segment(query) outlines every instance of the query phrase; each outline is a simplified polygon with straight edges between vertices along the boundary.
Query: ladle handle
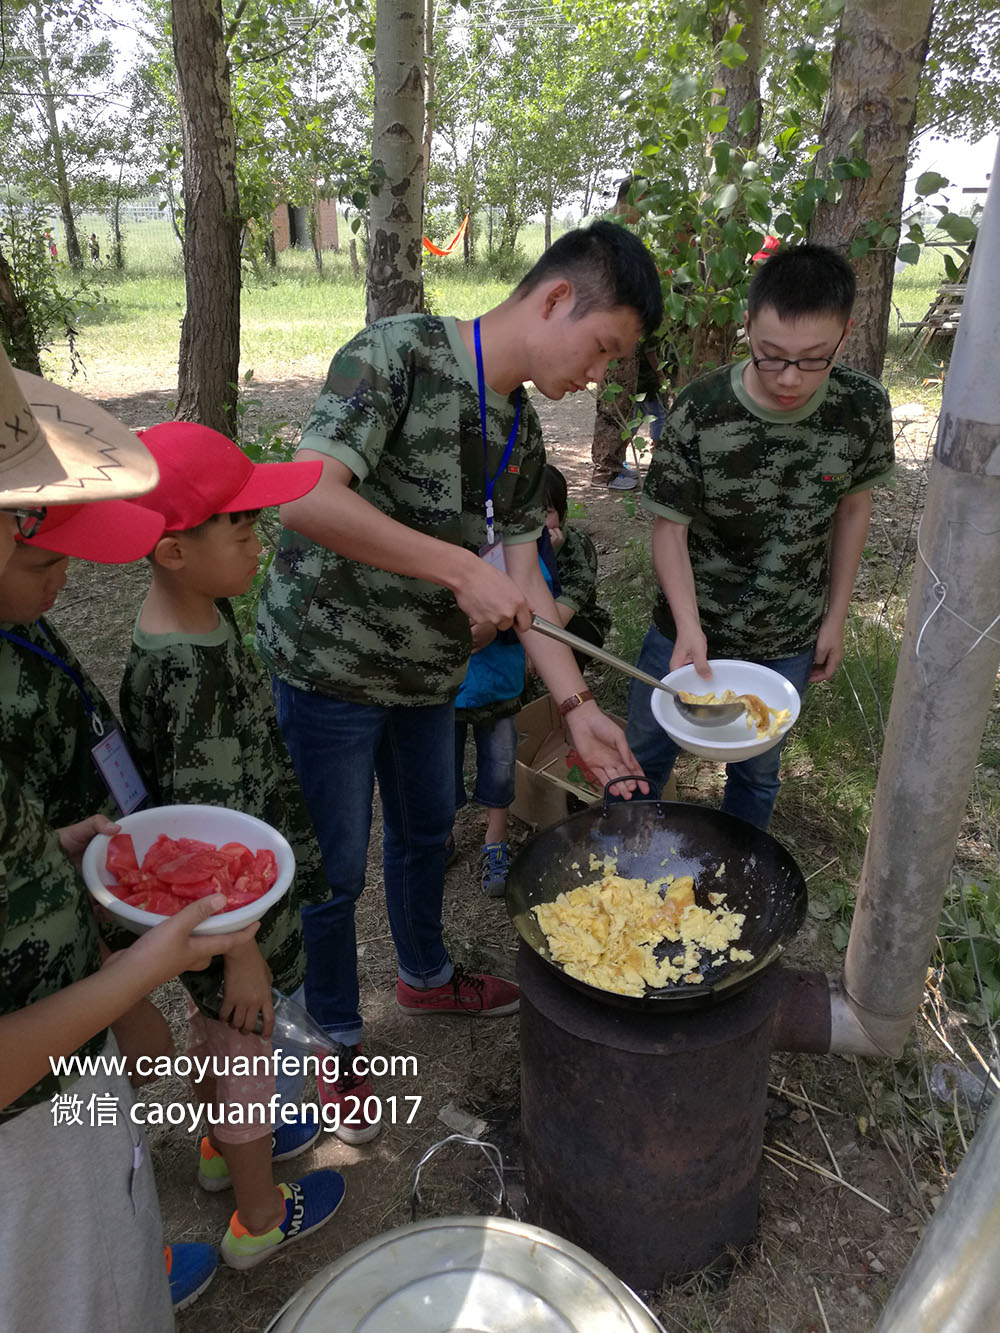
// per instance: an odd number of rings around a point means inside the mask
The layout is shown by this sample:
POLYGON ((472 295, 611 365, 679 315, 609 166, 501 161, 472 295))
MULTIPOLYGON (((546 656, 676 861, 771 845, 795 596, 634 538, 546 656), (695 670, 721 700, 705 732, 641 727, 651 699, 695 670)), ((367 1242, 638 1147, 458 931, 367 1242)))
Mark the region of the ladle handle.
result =
POLYGON ((676 699, 680 698, 678 691, 613 654, 573 634, 564 628, 533 614, 531 628, 612 667, 654 688, 662 690, 676 699))

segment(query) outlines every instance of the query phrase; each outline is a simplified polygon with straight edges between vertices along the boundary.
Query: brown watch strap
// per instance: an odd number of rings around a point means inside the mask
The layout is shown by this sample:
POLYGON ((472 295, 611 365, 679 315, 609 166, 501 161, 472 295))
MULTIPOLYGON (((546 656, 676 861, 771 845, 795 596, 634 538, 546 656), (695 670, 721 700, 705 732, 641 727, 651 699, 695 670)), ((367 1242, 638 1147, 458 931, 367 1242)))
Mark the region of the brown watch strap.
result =
POLYGON ((571 695, 558 706, 558 712, 560 716, 563 716, 579 706, 580 704, 595 699, 592 690, 586 689, 584 691, 571 695))

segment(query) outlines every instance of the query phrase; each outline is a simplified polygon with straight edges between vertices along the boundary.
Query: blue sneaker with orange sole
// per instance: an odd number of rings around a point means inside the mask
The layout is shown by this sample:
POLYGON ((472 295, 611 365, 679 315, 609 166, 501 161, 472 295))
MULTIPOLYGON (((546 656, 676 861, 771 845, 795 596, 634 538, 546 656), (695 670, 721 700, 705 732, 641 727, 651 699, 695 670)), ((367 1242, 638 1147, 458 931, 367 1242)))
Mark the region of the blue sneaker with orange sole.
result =
POLYGON ((277 1226, 262 1234, 251 1234, 240 1222, 236 1211, 232 1215, 229 1228, 220 1247, 222 1259, 229 1267, 246 1271, 325 1225, 341 1205, 346 1189, 343 1177, 335 1170, 323 1169, 310 1173, 297 1182, 281 1183, 276 1187, 285 1202, 285 1216, 277 1226))
POLYGON ((189 1307, 209 1286, 218 1268, 218 1254, 214 1246, 203 1243, 177 1243, 163 1247, 173 1307, 175 1312, 189 1307))

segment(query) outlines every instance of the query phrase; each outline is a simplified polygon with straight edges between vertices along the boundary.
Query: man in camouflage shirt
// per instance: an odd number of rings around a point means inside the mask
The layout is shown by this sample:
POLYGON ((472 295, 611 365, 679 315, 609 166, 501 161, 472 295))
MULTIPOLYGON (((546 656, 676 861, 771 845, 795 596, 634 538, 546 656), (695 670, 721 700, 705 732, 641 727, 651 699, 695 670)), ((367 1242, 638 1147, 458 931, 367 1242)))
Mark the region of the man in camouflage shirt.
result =
MULTIPOLYGON (((894 462, 890 404, 885 390, 873 378, 833 362, 850 330, 855 278, 847 262, 827 248, 804 245, 787 249, 761 264, 750 286, 745 324, 751 357, 703 376, 679 394, 646 478, 641 503, 655 518, 652 554, 661 589, 637 665, 657 677, 690 662, 708 682, 707 658, 735 658, 762 663, 783 674, 802 695, 807 683, 830 679, 843 657, 845 621, 870 521, 872 486, 888 481, 894 462)), ((766 829, 779 788, 780 743, 756 758, 728 766, 722 809, 766 829)), ((659 789, 668 777, 679 749, 652 717, 649 687, 631 683, 627 735, 646 772, 659 789)))
POLYGON ((470 657, 470 623, 516 628, 551 691, 563 704, 575 745, 601 783, 633 770, 623 734, 596 706, 568 649, 529 631, 531 608, 551 619, 555 609, 537 560, 535 541, 543 527, 541 430, 521 383, 528 378, 552 400, 600 379, 611 357, 625 355, 661 318, 662 304, 654 266, 640 240, 604 221, 557 240, 507 300, 474 322, 414 315, 379 321, 358 334, 335 357, 300 444, 299 456, 323 460, 325 474, 313 494, 281 509, 285 530, 261 599, 258 646, 275 674, 278 713, 323 849, 332 898, 323 907, 304 910, 308 1007, 339 1040, 355 1045, 361 1036, 354 906, 364 886, 375 777, 379 782, 384 827, 383 870, 389 919, 398 957, 397 1003, 409 1013, 502 1014, 517 1008, 517 988, 504 981, 455 969, 443 942, 441 924, 445 849, 454 811, 454 699, 470 657))

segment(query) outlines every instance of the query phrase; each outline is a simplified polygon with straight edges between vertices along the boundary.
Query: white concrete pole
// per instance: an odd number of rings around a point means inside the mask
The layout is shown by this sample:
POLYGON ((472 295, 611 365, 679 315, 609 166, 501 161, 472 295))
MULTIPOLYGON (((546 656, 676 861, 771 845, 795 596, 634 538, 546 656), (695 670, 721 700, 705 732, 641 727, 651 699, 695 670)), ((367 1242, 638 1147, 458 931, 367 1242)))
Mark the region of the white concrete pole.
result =
POLYGON ((919 1006, 957 840, 1000 661, 1000 156, 998 152, 946 382, 886 739, 841 991, 833 996, 831 1050, 898 1054, 919 1006))

